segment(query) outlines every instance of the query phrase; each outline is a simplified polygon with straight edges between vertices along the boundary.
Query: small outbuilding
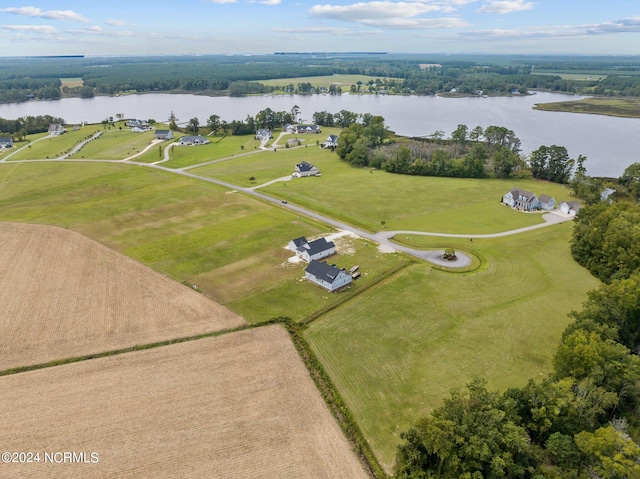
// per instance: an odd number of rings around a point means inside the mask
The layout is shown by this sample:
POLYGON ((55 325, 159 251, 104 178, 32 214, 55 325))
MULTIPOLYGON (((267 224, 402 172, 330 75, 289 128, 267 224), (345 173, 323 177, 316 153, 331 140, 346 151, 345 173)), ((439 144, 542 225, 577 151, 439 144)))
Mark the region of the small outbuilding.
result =
POLYGON ((578 213, 581 207, 581 204, 577 201, 573 201, 569 202, 562 202, 559 206, 560 211, 565 214, 570 214, 568 215, 574 216, 578 213))
POLYGON ((318 285, 327 290, 332 292, 349 285, 352 281, 351 275, 344 270, 333 265, 329 265, 325 263, 314 260, 312 260, 305 270, 305 277, 310 281, 318 285))

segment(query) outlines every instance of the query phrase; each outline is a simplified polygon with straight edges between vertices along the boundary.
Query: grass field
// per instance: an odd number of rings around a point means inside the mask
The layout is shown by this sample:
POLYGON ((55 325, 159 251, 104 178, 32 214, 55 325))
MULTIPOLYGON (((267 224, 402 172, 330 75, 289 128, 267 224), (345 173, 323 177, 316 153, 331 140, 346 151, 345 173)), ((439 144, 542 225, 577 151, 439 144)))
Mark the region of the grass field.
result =
POLYGON ((241 317, 192 290, 115 251, 72 231, 50 226, 2 223, 0 227, 0 301, 2 308, 0 315, 0 371, 19 366, 25 366, 166 340, 233 328, 246 324, 241 317))
MULTIPOLYGON (((203 182, 145 168, 110 164, 38 164, 0 164, 0 220, 46 223, 71 228, 130 256, 178 281, 194 284, 210 298, 228 305, 253 322, 284 315, 300 320, 335 301, 336 295, 329 295, 322 289, 299 283, 304 267, 300 265, 289 266, 286 259, 293 255, 284 248, 291 239, 300 236, 314 237, 330 231, 326 226, 284 210, 203 182), (42 186, 42 178, 47 178, 47 186, 42 186)), ((363 250, 348 261, 361 261, 373 278, 402 261, 393 255, 376 258, 375 249, 360 242, 357 249, 363 250)), ((334 262, 347 261, 337 254, 334 262)))
POLYGON ((28 464, 0 464, 0 475, 4 478, 101 478, 108 477, 155 478, 159 477, 274 478, 368 478, 323 401, 285 330, 278 326, 270 326, 221 336, 19 374, 0 378, 0 421, 3 425, 0 435, 4 451, 72 451, 98 454, 98 463, 54 464, 44 462, 28 464))
MULTIPOLYGON (((120 160, 134 155, 138 153, 148 146, 154 139, 154 133, 152 130, 142 133, 135 133, 128 129, 110 129, 104 131, 99 138, 88 143, 79 151, 70 157, 73 159, 97 159, 120 160)), ((157 154, 157 146, 153 151, 157 154)))
POLYGON ((512 237, 474 241, 411 236, 408 244, 434 248, 449 246, 474 252, 487 259, 488 267, 478 273, 462 274, 442 273, 422 263, 412 266, 314 322, 305 334, 335 382, 382 463, 389 469, 393 462, 400 433, 440 404, 451 388, 460 388, 476 375, 488 379, 490 388, 503 389, 524 384, 528 378, 540 378, 551 371, 551 357, 557 346, 561 333, 568 322, 567 312, 578 309, 588 290, 595 288, 598 282, 572 260, 568 246, 571 224, 563 224, 512 237))
POLYGON ((607 78, 608 74, 602 71, 584 71, 580 72, 570 71, 548 71, 540 70, 536 69, 532 74, 545 75, 550 75, 559 76, 562 80, 585 81, 596 81, 607 78))
POLYGON ((586 98, 581 100, 573 101, 535 104, 535 109, 547 111, 554 111, 576 113, 582 113, 606 115, 611 116, 635 118, 640 118, 640 99, 636 98, 586 98))
POLYGON ((60 78, 62 85, 60 86, 64 87, 65 86, 69 88, 81 87, 85 84, 84 83, 82 78, 76 77, 78 78, 60 78))
POLYGON ((189 146, 173 146, 170 151, 170 160, 162 165, 171 168, 181 168, 208 161, 232 156, 252 151, 256 149, 261 143, 250 136, 213 136, 208 137, 211 143, 205 145, 189 146))
POLYGON ((73 130, 56 137, 45 138, 40 141, 36 142, 14 155, 7 161, 20 160, 47 159, 51 159, 59 157, 68 152, 77 144, 101 130, 100 126, 94 125, 85 125, 87 126, 74 131, 73 130))
POLYGON ((374 81, 377 79, 382 79, 382 77, 378 77, 363 75, 344 75, 338 74, 336 75, 318 76, 308 77, 261 80, 260 83, 270 86, 286 86, 292 84, 296 86, 300 83, 309 83, 314 87, 323 87, 328 89, 332 85, 341 87, 344 91, 349 89, 351 85, 356 85, 359 80, 362 84, 366 84, 370 81, 374 81))

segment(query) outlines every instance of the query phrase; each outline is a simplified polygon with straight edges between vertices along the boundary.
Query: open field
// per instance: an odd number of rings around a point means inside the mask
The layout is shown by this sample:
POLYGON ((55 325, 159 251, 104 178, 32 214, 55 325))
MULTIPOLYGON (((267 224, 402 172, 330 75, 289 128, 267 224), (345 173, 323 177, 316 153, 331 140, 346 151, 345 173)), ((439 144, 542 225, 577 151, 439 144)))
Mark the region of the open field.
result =
MULTIPOLYGON (((552 75, 559 76, 562 80, 583 81, 598 81, 607 78, 608 74, 602 71, 584 71, 580 72, 572 71, 561 71, 557 70, 551 71, 546 71, 537 69, 531 74, 546 75, 552 75)), ((614 74, 618 74, 620 73, 611 72, 614 74)))
POLYGON ((76 451, 97 452, 99 461, 94 464, 0 464, 0 475, 4 478, 192 477, 243 478, 368 478, 326 406, 284 329, 278 326, 270 326, 205 339, 19 374, 0 378, 0 420, 3 425, 0 438, 4 451, 76 451))
POLYGON ((633 118, 640 118, 640 98, 598 98, 586 98, 581 100, 573 101, 549 103, 536 104, 535 109, 547 111, 554 111, 576 113, 584 113, 633 118))
POLYGON ((309 83, 314 87, 323 87, 328 89, 332 85, 341 87, 344 91, 349 89, 351 85, 356 85, 358 81, 359 81, 366 85, 369 81, 374 81, 377 79, 381 79, 384 77, 378 77, 363 75, 344 75, 336 74, 338 75, 317 76, 307 77, 261 80, 259 83, 270 86, 286 86, 292 84, 296 86, 300 83, 309 83))
POLYGON ((20 160, 47 159, 59 157, 71 150, 76 144, 90 137, 102 129, 96 125, 87 125, 75 131, 69 131, 59 136, 55 137, 46 138, 33 144, 14 155, 7 161, 20 160))
POLYGON ((2 307, 0 314, 0 371, 14 367, 30 365, 176 338, 229 329, 245 324, 241 317, 181 284, 175 282, 129 258, 73 231, 49 226, 8 223, 0 223, 0 303, 2 307))
MULTIPOLYGON (((89 159, 99 159, 120 160, 136 154, 148 146, 154 138, 154 133, 152 130, 142 133, 134 133, 129 128, 121 130, 115 129, 105 130, 99 138, 88 143, 79 151, 70 157, 74 159, 86 158, 89 159)), ((157 153, 157 147, 153 150, 157 153)))
POLYGON ((79 77, 75 78, 60 78, 61 83, 63 88, 65 86, 69 88, 82 87, 84 84, 83 79, 79 77))
POLYGON ((458 274, 444 273, 423 264, 413 265, 311 324, 305 335, 336 384, 383 465, 389 468, 393 463, 400 433, 440 404, 451 388, 461 388, 476 375, 488 379, 490 388, 504 389, 510 386, 521 386, 530 378, 541 378, 551 371, 551 359, 563 330, 568 322, 567 313, 586 300, 586 292, 596 287, 599 282, 573 261, 569 251, 570 224, 563 224, 515 236, 496 239, 468 240, 411 236, 405 244, 435 248, 450 247, 472 251, 488 261, 477 273, 458 274))
POLYGON ((189 146, 172 146, 170 153, 170 160, 162 165, 171 168, 181 168, 208 161, 231 156, 255 150, 261 143, 252 136, 213 136, 207 137, 211 143, 205 145, 189 146))
MULTIPOLYGON (((286 314, 297 321, 335 301, 336 295, 330 295, 321 289, 299 281, 304 269, 303 264, 293 265, 286 261, 293 254, 284 248, 290 239, 300 236, 311 238, 330 232, 326 226, 284 210, 210 184, 164 172, 123 164, 28 163, 0 165, 0 220, 55 224, 75 230, 130 256, 178 281, 196 285, 208 297, 242 313, 250 323, 286 314), (42 187, 42 178, 47 178, 47 187, 42 187)), ((358 251, 348 261, 361 261, 370 275, 363 279, 363 284, 404 260, 388 255, 376 258, 376 248, 367 247, 365 242, 358 242, 358 251)), ((339 254, 331 260, 339 263, 343 260, 339 254)))
MULTIPOLYGON (((384 227, 390 230, 414 230, 446 233, 475 234, 493 233, 510 230, 543 222, 538 214, 523 214, 505 207, 500 202, 503 195, 514 186, 541 194, 553 195, 558 203, 571 198, 566 187, 558 184, 533 180, 463 179, 406 176, 354 167, 339 160, 336 154, 325 150, 308 148, 309 162, 319 167, 323 177, 299 178, 284 184, 274 184, 261 189, 263 192, 371 231, 378 231, 384 227)), ((299 149, 292 152, 271 153, 275 155, 292 155, 292 168, 296 158, 302 160, 308 158, 299 149)), ((195 171, 201 174, 215 176, 214 170, 210 171, 203 168, 195 171)), ((249 161, 259 161, 260 155, 250 157, 249 161)), ((258 184, 268 179, 259 178, 258 184)))

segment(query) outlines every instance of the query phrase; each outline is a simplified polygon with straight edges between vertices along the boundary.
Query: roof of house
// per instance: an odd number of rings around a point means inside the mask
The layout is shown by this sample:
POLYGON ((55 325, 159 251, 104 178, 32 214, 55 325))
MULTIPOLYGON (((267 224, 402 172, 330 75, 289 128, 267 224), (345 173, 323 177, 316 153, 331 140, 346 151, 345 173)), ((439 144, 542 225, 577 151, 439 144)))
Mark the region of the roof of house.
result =
POLYGON ((309 256, 312 256, 316 254, 327 250, 333 248, 335 248, 335 244, 333 242, 329 242, 324 238, 320 238, 309 243, 298 248, 301 252, 308 251, 309 256))
POLYGON ((170 133, 170 130, 156 130, 155 133, 155 135, 166 135, 170 133))
POLYGON ((185 136, 180 139, 181 141, 188 142, 200 141, 204 141, 208 142, 209 140, 206 138, 200 135, 196 135, 198 136, 185 136))
POLYGON ((582 205, 577 201, 570 201, 572 202, 567 202, 567 204, 571 209, 578 210, 580 209, 582 205))
POLYGON ((549 203, 552 199, 553 201, 553 197, 550 196, 545 194, 543 194, 539 196, 539 201, 542 203, 549 203))
POLYGON ((340 272, 345 270, 338 268, 334 265, 332 265, 314 260, 312 260, 304 271, 309 273, 318 279, 323 280, 330 284, 334 282, 338 276, 340 272))
POLYGON ((330 141, 335 141, 333 142, 337 141, 338 137, 337 135, 333 135, 333 134, 329 136, 327 140, 330 141))
POLYGON ((313 171, 312 170, 317 167, 315 167, 305 161, 302 161, 302 162, 296 165, 296 169, 301 172, 313 171))
POLYGON ((0 143, 13 143, 13 141, 11 137, 4 137, 0 138, 0 143))
POLYGON ((534 193, 526 191, 527 190, 522 190, 515 188, 510 190, 510 194, 511 193, 513 198, 521 201, 530 202, 536 197, 534 193), (519 200, 522 196, 523 200, 519 200))
POLYGON ((298 248, 308 243, 305 237, 303 235, 302 237, 296 238, 292 240, 291 240, 297 248, 298 248))

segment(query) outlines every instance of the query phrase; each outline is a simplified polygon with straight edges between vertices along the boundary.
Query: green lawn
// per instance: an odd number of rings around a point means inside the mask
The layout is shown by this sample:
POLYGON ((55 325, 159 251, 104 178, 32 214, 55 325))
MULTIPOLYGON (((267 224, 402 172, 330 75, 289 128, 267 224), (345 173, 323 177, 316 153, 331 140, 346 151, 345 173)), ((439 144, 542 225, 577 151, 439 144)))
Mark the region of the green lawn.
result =
POLYGON ((365 85, 370 81, 374 81, 377 79, 381 79, 384 77, 378 77, 363 75, 344 75, 339 74, 335 75, 319 76, 294 78, 288 78, 265 80, 261 80, 260 83, 270 86, 286 86, 292 84, 296 87, 300 83, 309 83, 314 87, 323 87, 328 89, 331 85, 340 86, 343 91, 348 91, 351 85, 356 85, 358 81, 365 85))
MULTIPOLYGON (((69 158, 78 159, 84 158, 91 159, 97 159, 120 160, 134 155, 141 151, 149 145, 154 138, 154 133, 152 130, 142 133, 134 133, 128 128, 120 130, 112 128, 104 131, 99 138, 88 143, 78 152, 69 158)), ((157 146, 154 150, 157 155, 157 146)))
POLYGON ((306 336, 339 389, 382 463, 388 468, 393 464, 400 433, 440 404, 451 388, 460 388, 476 375, 488 379, 490 388, 504 389, 510 386, 522 386, 528 378, 540 378, 551 372, 551 359, 567 321, 567 312, 579 308, 588 290, 597 287, 598 281, 574 262, 569 252, 570 224, 563 224, 510 237, 469 241, 412 236, 408 243, 434 248, 448 246, 477 253, 487 259, 487 266, 475 273, 455 274, 441 272, 425 264, 416 264, 314 322, 306 332, 306 336))
POLYGON ((255 150, 261 143, 252 136, 216 136, 208 137, 211 143, 205 145, 189 146, 172 146, 170 153, 170 160, 162 165, 171 168, 181 168, 209 161, 233 156, 255 150))
POLYGON ((77 130, 71 130, 57 137, 46 138, 31 145, 10 158, 8 161, 17 160, 47 159, 60 157, 71 150, 75 146, 82 141, 91 137, 92 135, 101 130, 101 127, 94 125, 88 125, 77 130))
POLYGON ((640 99, 636 98, 604 98, 599 97, 595 98, 586 98, 581 100, 573 101, 545 103, 535 105, 536 109, 547 111, 553 111, 596 114, 621 117, 636 118, 640 118, 640 99))

